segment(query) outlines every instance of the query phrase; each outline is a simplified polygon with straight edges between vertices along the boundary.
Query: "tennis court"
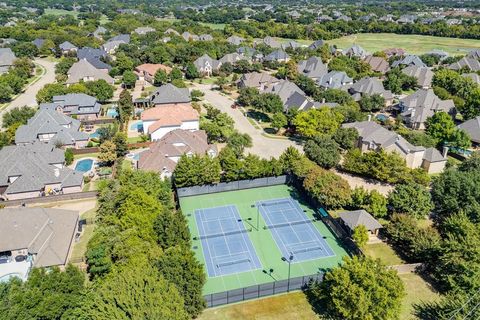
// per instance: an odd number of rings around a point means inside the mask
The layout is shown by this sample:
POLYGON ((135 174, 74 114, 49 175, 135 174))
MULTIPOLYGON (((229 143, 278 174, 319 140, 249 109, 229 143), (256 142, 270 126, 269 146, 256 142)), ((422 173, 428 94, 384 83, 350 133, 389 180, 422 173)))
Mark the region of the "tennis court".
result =
MULTIPOLYGON (((192 248, 198 260, 204 264, 208 277, 203 289, 204 295, 249 287, 255 285, 266 285, 276 282, 287 281, 289 273, 289 264, 282 260, 290 249, 281 249, 277 242, 275 233, 280 228, 267 228, 270 223, 278 224, 285 222, 278 218, 270 222, 260 214, 255 204, 277 199, 292 198, 296 207, 296 215, 301 211, 303 219, 311 221, 309 234, 316 230, 333 254, 317 255, 315 258, 299 261, 316 250, 310 251, 306 254, 296 253, 297 262, 291 263, 290 278, 318 274, 338 265, 347 254, 340 241, 321 220, 314 220, 314 209, 308 206, 302 199, 295 188, 287 185, 270 186, 183 197, 179 199, 181 209, 186 217, 192 238, 192 248), (221 258, 225 253, 227 257, 227 264, 233 259, 234 264, 225 266, 221 258), (238 261, 249 258, 250 261, 238 261), (239 257, 234 255, 240 253, 239 257)), ((298 216, 287 219, 285 223, 290 223, 297 220, 298 216)), ((298 224, 304 234, 307 224, 298 224)), ((293 245, 297 240, 284 241, 286 245, 293 245)), ((311 239, 318 239, 318 235, 312 235, 311 239)), ((301 238, 304 243, 307 238, 301 238)), ((297 233, 301 231, 294 229, 297 233)))
POLYGON ((258 201, 256 205, 266 223, 266 228, 270 229, 277 245, 284 257, 289 259, 294 263, 326 257, 335 255, 332 250, 317 229, 313 225, 313 220, 307 217, 303 210, 295 200, 291 198, 283 198, 264 201, 258 201))
POLYGON ((262 267, 250 240, 247 235, 248 230, 244 226, 241 218, 235 206, 231 205, 195 210, 195 216, 206 264, 208 276, 213 277, 244 272, 262 267))

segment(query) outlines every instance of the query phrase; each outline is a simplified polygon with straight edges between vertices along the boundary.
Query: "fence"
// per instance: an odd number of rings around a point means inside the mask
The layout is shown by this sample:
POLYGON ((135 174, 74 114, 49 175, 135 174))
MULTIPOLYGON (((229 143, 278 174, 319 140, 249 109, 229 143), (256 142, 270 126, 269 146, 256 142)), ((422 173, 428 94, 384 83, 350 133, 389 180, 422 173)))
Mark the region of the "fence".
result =
POLYGON ((87 192, 83 192, 64 194, 47 196, 31 198, 14 200, 9 200, 1 202, 0 201, 0 205, 7 207, 13 206, 17 206, 25 204, 40 203, 45 203, 61 201, 72 200, 82 199, 95 198, 99 192, 95 191, 89 191, 87 192))
POLYGON ((249 180, 243 180, 221 183, 210 185, 196 186, 180 188, 177 188, 177 194, 179 198, 183 197, 221 192, 239 190, 270 186, 277 185, 287 184, 290 180, 289 176, 283 175, 284 176, 272 177, 260 178, 249 180))
POLYGON ((295 290, 305 289, 311 282, 323 280, 323 273, 319 273, 314 275, 291 278, 291 279, 276 281, 269 283, 257 285, 218 293, 211 294, 204 296, 208 307, 213 307, 238 302, 270 296, 295 290))

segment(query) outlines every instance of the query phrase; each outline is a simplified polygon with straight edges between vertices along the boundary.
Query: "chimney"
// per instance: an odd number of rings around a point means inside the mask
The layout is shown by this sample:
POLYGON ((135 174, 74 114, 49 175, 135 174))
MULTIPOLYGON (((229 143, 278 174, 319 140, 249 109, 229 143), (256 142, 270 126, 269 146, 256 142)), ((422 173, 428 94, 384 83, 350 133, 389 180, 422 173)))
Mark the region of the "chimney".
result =
POLYGON ((369 123, 371 120, 372 116, 373 115, 369 114, 367 120, 369 123))
POLYGON ((449 149, 449 148, 448 146, 444 146, 443 149, 442 156, 445 158, 447 158, 448 153, 449 149))

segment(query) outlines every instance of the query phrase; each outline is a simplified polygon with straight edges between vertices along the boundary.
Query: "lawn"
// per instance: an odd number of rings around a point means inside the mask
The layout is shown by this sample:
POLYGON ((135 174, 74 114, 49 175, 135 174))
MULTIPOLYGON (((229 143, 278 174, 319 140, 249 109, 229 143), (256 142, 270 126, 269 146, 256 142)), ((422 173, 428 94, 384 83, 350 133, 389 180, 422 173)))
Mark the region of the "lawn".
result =
POLYGON ((254 300, 239 304, 235 304, 222 307, 207 309, 200 315, 199 320, 227 320, 245 319, 268 320, 312 319, 321 319, 312 310, 311 306, 308 302, 305 295, 301 292, 296 292, 262 299, 254 300))
MULTIPOLYGON (((83 258, 86 252, 88 242, 92 236, 96 224, 89 224, 83 226, 84 229, 79 241, 79 242, 75 243, 72 252, 71 256, 71 260, 76 262, 83 258)), ((92 209, 85 212, 81 215, 81 219, 92 219, 95 217, 97 208, 92 209)))
POLYGON ((74 155, 74 160, 77 160, 83 158, 97 158, 99 155, 99 153, 87 153, 85 154, 80 154, 74 155))
POLYGON ((340 49, 345 49, 349 47, 353 44, 358 44, 371 53, 388 48, 396 47, 405 49, 408 53, 417 54, 422 54, 430 51, 434 49, 440 49, 445 51, 452 55, 459 55, 464 54, 472 49, 480 47, 480 40, 451 38, 419 35, 404 35, 384 33, 361 33, 327 41, 328 43, 337 45, 340 49))
POLYGON ((45 15, 59 15, 57 16, 64 15, 71 15, 75 17, 77 17, 79 13, 80 12, 60 9, 52 9, 48 8, 50 9, 45 9, 44 12, 45 15))
POLYGON ((365 255, 369 256, 375 259, 380 259, 384 264, 389 265, 398 265, 404 263, 402 260, 395 252, 391 247, 386 244, 382 242, 383 243, 367 244, 363 250, 365 255))
POLYGON ((400 315, 400 319, 404 320, 413 319, 417 319, 413 314, 415 304, 420 304, 423 302, 432 302, 437 301, 440 297, 440 295, 434 291, 432 289, 429 284, 425 281, 418 275, 414 273, 409 273, 405 274, 401 274, 399 275, 404 283, 407 295, 404 299, 400 315))

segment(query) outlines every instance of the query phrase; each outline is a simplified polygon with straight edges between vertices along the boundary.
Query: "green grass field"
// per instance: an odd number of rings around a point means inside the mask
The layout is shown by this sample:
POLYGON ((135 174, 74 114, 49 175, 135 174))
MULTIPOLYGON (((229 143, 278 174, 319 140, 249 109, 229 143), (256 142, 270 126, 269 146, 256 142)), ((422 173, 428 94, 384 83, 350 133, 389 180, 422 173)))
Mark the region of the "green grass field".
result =
MULTIPOLYGON (((282 255, 276 244, 270 229, 263 230, 265 224, 261 216, 259 232, 255 230, 257 213, 257 209, 250 207, 255 201, 289 197, 298 198, 297 192, 291 187, 284 185, 274 186, 210 194, 180 198, 180 204, 183 212, 187 217, 189 227, 193 238, 199 234, 195 219, 194 210, 202 208, 209 208, 227 205, 235 205, 238 210, 246 228, 253 231, 247 233, 255 248, 256 253, 263 268, 235 274, 208 278, 204 288, 204 294, 208 294, 241 288, 254 285, 273 282, 275 280, 285 280, 288 276, 288 264, 281 260, 282 255), (266 270, 273 269, 271 276, 263 272, 262 269, 266 270), (251 222, 246 220, 251 217, 251 222)), ((328 257, 291 264, 291 276, 295 277, 315 274, 321 271, 337 266, 347 253, 327 227, 320 220, 313 223, 322 235, 326 237, 327 242, 334 252, 335 256, 328 257)), ((205 263, 201 241, 193 240, 193 249, 199 261, 205 263)), ((313 210, 300 201, 300 203, 309 218, 313 218, 313 210)))
POLYGON ((371 53, 388 48, 402 48, 409 53, 416 54, 422 54, 430 51, 434 49, 438 49, 446 51, 451 55, 462 55, 475 48, 480 48, 480 40, 451 38, 420 35, 405 35, 382 33, 363 33, 343 37, 341 38, 327 41, 328 43, 337 45, 338 48, 345 49, 349 47, 353 44, 358 44, 371 53))
POLYGON ((44 12, 45 15, 71 15, 75 17, 77 17, 79 13, 80 12, 75 11, 71 11, 60 9, 54 9, 48 8, 50 9, 45 9, 44 12))

